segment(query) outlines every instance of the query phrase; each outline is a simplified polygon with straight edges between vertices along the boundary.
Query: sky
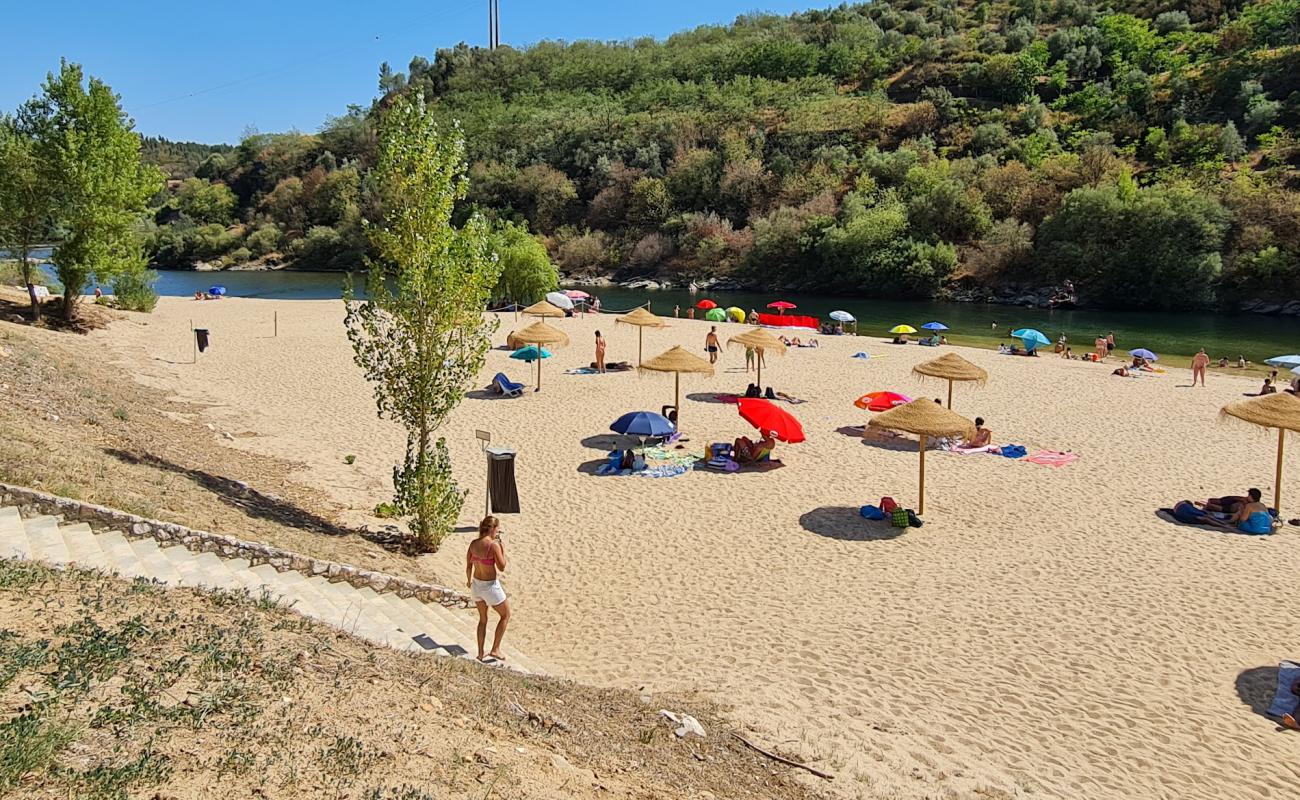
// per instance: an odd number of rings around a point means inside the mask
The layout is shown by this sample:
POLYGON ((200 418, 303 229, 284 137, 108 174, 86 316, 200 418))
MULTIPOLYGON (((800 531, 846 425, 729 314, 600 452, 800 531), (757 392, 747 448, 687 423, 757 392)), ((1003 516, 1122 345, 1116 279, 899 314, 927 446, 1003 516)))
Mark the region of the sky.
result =
MULTIPOLYGON (((141 133, 204 143, 237 142, 247 129, 270 132, 294 129, 314 132, 330 116, 345 113, 348 103, 367 104, 375 96, 379 65, 385 60, 401 72, 416 53, 432 60, 435 50, 462 42, 483 47, 487 41, 487 0, 279 0, 250 4, 222 4, 186 0, 176 3, 136 0, 57 0, 49 4, 7 0, 3 12, 6 46, 0 48, 0 112, 10 112, 37 92, 47 73, 58 68, 60 57, 74 61, 114 88, 141 133)), ((738 15, 760 11, 784 14, 830 4, 829 0, 555 0, 543 1, 501 0, 501 43, 517 47, 543 40, 620 40, 646 36, 662 37, 703 24, 729 23, 738 15)))

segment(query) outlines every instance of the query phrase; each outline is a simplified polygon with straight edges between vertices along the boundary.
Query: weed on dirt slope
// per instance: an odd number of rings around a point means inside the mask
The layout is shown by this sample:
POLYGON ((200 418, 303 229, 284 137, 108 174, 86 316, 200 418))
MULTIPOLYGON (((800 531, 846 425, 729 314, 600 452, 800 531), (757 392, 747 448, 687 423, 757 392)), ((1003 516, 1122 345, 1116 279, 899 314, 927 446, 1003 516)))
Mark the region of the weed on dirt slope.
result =
POLYGON ((592 689, 559 680, 525 676, 456 659, 403 654, 371 646, 260 599, 130 582, 90 572, 56 571, 28 562, 0 561, 0 797, 67 798, 329 797, 392 800, 551 798, 813 798, 788 770, 740 748, 715 710, 678 698, 655 698, 652 704, 629 692, 592 689), (664 707, 696 714, 709 736, 678 740, 657 711, 664 707))

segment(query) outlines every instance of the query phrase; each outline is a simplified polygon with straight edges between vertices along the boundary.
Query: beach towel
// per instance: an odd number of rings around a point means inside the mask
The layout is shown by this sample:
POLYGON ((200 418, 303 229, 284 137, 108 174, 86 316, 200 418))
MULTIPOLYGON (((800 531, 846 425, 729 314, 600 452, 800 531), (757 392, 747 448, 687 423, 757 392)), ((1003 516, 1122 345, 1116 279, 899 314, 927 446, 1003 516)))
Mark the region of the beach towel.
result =
POLYGON ((1010 444, 1012 445, 1004 445, 988 452, 1009 458, 1015 459, 1024 458, 1027 454, 1026 448, 1020 445, 1010 444))
POLYGON ((1039 450, 1032 455, 1024 459, 1027 463, 1033 463, 1056 468, 1063 467, 1078 460, 1078 454, 1053 451, 1039 450))
POLYGON ((989 453, 999 449, 997 446, 989 445, 969 448, 963 447, 952 447, 948 451, 959 454, 972 454, 989 453))
POLYGON ((581 367, 565 370, 564 374, 569 375, 584 375, 599 374, 598 370, 588 367, 581 367))
POLYGON ((864 352, 859 352, 854 354, 850 357, 854 359, 865 360, 869 360, 873 357, 869 354, 864 352))
POLYGON ((1289 661, 1282 661, 1279 666, 1276 692, 1272 703, 1266 712, 1273 717, 1280 717, 1285 714, 1296 715, 1300 710, 1300 697, 1293 692, 1292 688, 1300 678, 1300 663, 1289 661))

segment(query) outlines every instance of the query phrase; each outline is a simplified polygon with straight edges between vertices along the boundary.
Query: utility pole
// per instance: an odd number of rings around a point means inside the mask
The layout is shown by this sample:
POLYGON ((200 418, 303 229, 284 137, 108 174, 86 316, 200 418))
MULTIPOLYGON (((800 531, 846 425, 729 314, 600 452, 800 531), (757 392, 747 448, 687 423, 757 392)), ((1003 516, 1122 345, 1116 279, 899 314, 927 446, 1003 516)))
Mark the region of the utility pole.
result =
POLYGON ((489 12, 489 50, 495 50, 500 44, 500 15, 499 0, 488 0, 489 12))

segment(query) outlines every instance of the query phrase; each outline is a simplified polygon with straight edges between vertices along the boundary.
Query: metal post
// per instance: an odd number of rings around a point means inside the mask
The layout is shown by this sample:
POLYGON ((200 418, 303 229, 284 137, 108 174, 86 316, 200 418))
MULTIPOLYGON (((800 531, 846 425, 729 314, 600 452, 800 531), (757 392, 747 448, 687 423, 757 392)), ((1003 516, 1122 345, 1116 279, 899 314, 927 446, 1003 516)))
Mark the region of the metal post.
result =
POLYGON ((487 451, 490 445, 491 437, 490 432, 478 430, 475 430, 476 438, 480 441, 481 451, 485 458, 485 516, 490 516, 490 511, 491 492, 490 457, 487 451))
POLYGON ((192 348, 192 363, 197 364, 197 340, 194 331, 194 327, 192 317, 190 320, 190 324, 192 348))
POLYGON ((278 339, 278 310, 273 311, 274 331, 274 337, 278 339))

